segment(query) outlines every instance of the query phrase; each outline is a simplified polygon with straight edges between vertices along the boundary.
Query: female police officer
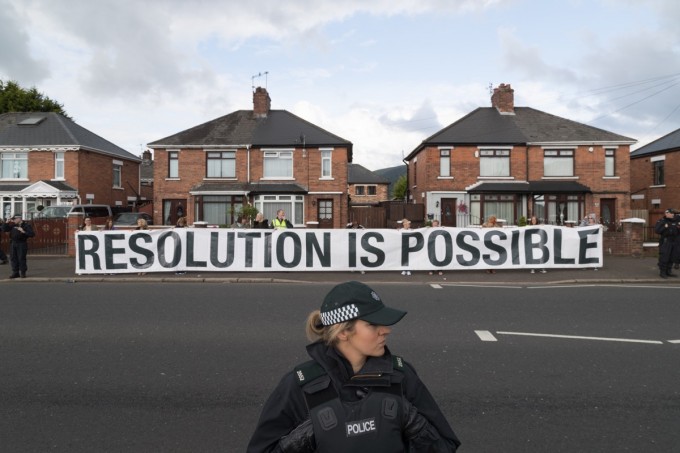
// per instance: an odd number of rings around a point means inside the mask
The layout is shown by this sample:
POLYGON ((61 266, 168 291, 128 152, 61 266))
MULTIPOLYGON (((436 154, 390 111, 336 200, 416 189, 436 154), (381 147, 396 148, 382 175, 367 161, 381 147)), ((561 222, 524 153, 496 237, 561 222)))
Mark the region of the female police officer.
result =
POLYGON ((325 298, 320 310, 313 311, 308 317, 306 329, 309 340, 317 340, 306 347, 312 360, 300 365, 282 379, 266 403, 247 450, 251 453, 270 452, 333 452, 368 451, 376 453, 409 452, 454 452, 460 443, 433 398, 412 367, 401 358, 390 353, 385 344, 392 325, 398 322, 407 312, 386 307, 376 292, 360 282, 345 282, 334 287, 325 298))

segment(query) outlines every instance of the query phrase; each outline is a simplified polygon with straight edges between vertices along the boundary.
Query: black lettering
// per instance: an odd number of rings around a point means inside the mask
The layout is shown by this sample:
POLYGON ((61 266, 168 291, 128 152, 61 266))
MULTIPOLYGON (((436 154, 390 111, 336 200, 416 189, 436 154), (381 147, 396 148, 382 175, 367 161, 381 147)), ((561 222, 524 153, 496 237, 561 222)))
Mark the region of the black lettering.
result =
POLYGON ((599 226, 598 228, 594 229, 586 230, 577 230, 580 237, 579 252, 579 264, 599 263, 599 259, 596 257, 586 258, 586 253, 588 249, 592 249, 597 248, 597 242, 588 242, 588 236, 593 235, 599 235, 601 230, 599 226))
POLYGON ((131 258, 130 261, 133 267, 137 269, 145 269, 151 267, 154 262, 154 255, 153 251, 141 247, 138 243, 140 240, 147 244, 153 242, 151 236, 146 233, 135 233, 129 236, 128 243, 131 251, 139 254, 145 257, 146 261, 142 263, 135 257, 131 258))
MULTIPOLYGON (((262 237, 260 232, 251 232, 245 233, 239 232, 237 237, 240 239, 245 239, 245 262, 244 264, 247 269, 253 267, 254 257, 254 239, 262 237)), ((227 233, 228 237, 228 244, 231 244, 231 253, 233 256, 234 246, 234 238, 233 233, 227 233)))
POLYGON ((356 249, 356 233, 350 232, 348 235, 348 265, 352 268, 356 267, 357 250, 356 249))
POLYGON ((401 260, 401 266, 408 266, 410 253, 416 252, 423 249, 424 243, 424 239, 422 233, 402 233, 401 260), (416 242, 412 247, 410 238, 416 238, 416 242))
POLYGON ((548 241, 547 233, 544 229, 528 228, 525 230, 524 240, 525 262, 532 265, 543 264, 549 261, 549 251, 546 245, 548 241), (533 258, 534 254, 533 251, 537 249, 541 251, 541 258, 533 258), (537 236, 538 238, 538 242, 534 243, 533 238, 537 236))
MULTIPOLYGON (((210 264, 217 268, 226 268, 232 265, 234 260, 234 237, 232 232, 231 237, 227 234, 226 255, 225 261, 220 261, 218 256, 220 249, 220 234, 217 232, 210 232, 210 264)), ((193 238, 193 232, 187 232, 192 235, 193 238)))
POLYGON ((441 230, 436 230, 429 234, 427 248, 429 261, 436 266, 447 266, 452 262, 453 256, 453 247, 451 235, 447 231, 441 230), (444 244, 444 257, 441 261, 437 259, 436 248, 436 241, 440 236, 443 240, 444 244))
POLYGON ((90 256, 92 259, 94 270, 101 270, 101 266, 99 257, 97 253, 99 246, 99 241, 97 236, 80 233, 77 236, 78 241, 79 261, 79 269, 86 269, 86 256, 90 256), (86 248, 86 243, 90 244, 92 248, 86 248))
POLYGON ((157 240, 158 258, 159 264, 165 268, 172 268, 178 265, 181 258, 181 240, 178 234, 171 230, 170 231, 162 233, 157 240), (173 241, 173 258, 172 262, 167 262, 166 243, 170 237, 173 241))
POLYGON ((314 233, 306 233, 306 267, 310 268, 314 267, 314 251, 321 267, 330 267, 331 263, 330 242, 330 233, 325 231, 322 235, 323 239, 323 253, 316 234, 314 233))
POLYGON ((277 261, 283 268, 292 268, 296 267, 300 264, 302 251, 301 248, 301 241, 298 235, 292 232, 283 231, 277 238, 276 249, 276 255, 277 261), (285 252, 285 242, 289 237, 293 242, 293 259, 290 261, 286 261, 285 252))
POLYGON ((519 246, 520 230, 512 230, 511 235, 511 249, 512 265, 520 265, 520 255, 519 246))
POLYGON ((480 256, 480 252, 474 245, 466 243, 466 238, 470 237, 475 241, 479 241, 479 237, 477 233, 472 231, 461 231, 456 237, 456 243, 457 247, 466 252, 470 253, 473 257, 469 260, 465 260, 463 254, 456 255, 457 262, 462 266, 468 267, 475 266, 479 262, 480 256))
POLYGON ((125 240, 125 235, 120 233, 116 234, 109 233, 104 236, 105 247, 105 251, 106 269, 115 270, 123 270, 128 268, 127 263, 114 263, 115 255, 125 255, 126 250, 124 247, 116 248, 113 247, 113 241, 118 240, 125 240))
POLYGON ((562 229, 554 229, 554 240, 553 238, 554 245, 554 256, 555 264, 575 264, 575 258, 562 258, 562 229))
POLYGON ((497 252, 499 256, 497 260, 492 260, 490 254, 484 254, 483 259, 486 264, 493 265, 499 265, 505 263, 507 260, 507 252, 505 248, 501 245, 493 242, 493 237, 497 237, 501 240, 506 240, 507 236, 504 232, 500 231, 493 230, 486 233, 484 239, 484 244, 487 249, 497 252))
POLYGON ((373 239, 379 243, 384 243, 384 238, 382 234, 375 232, 370 232, 362 234, 361 238, 361 247, 364 252, 371 253, 375 258, 374 262, 367 256, 362 256, 360 260, 362 265, 369 268, 379 267, 384 264, 386 256, 383 250, 374 246, 369 242, 373 239))
POLYGON ((264 233, 265 243, 265 248, 264 253, 265 259, 264 268, 272 268, 272 232, 268 232, 264 233))

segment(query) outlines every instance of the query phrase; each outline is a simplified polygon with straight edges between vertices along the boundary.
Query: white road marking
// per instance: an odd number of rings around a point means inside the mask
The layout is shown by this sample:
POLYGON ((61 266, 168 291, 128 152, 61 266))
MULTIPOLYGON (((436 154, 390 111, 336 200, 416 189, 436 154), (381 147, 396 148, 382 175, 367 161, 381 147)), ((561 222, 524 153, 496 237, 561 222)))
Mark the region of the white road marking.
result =
POLYGON ((480 339, 480 340, 489 342, 493 342, 498 341, 491 332, 484 330, 475 330, 475 332, 480 339))
POLYGON ((603 284, 571 285, 551 285, 547 285, 539 286, 527 286, 526 289, 551 289, 574 288, 606 287, 634 288, 655 289, 680 289, 680 286, 656 285, 637 285, 623 284, 613 285, 611 284, 607 285, 603 284))
POLYGON ((669 343, 678 344, 680 344, 680 340, 668 340, 669 343))
POLYGON ((663 344, 663 341, 651 340, 625 339, 621 338, 594 337, 584 336, 559 335, 551 334, 530 333, 518 332, 509 332, 497 331, 496 334, 503 335, 531 336, 570 339, 592 340, 601 341, 607 341, 626 342, 635 343, 658 344, 663 344))
POLYGON ((462 287, 485 288, 492 288, 497 289, 495 288, 514 289, 522 289, 523 287, 519 284, 515 286, 496 285, 492 284, 483 285, 481 284, 464 284, 450 283, 446 283, 445 286, 454 287, 462 287))
POLYGON ((430 286, 435 289, 442 289, 442 286, 438 284, 431 284, 430 286))

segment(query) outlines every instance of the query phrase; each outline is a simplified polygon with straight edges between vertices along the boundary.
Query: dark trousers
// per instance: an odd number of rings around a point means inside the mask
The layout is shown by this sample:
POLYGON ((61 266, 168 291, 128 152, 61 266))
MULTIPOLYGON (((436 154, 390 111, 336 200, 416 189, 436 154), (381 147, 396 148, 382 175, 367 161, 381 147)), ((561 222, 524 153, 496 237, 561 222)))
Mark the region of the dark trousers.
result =
POLYGON ((0 247, 0 261, 7 261, 8 259, 7 255, 4 252, 0 247))
POLYGON ((27 259, 26 261, 28 246, 26 242, 22 242, 12 241, 10 245, 10 257, 12 270, 13 274, 25 274, 27 270, 27 259))
POLYGON ((671 272, 672 266, 677 254, 680 249, 674 238, 672 239, 664 238, 660 244, 659 253, 659 257, 658 266, 661 272, 671 272))

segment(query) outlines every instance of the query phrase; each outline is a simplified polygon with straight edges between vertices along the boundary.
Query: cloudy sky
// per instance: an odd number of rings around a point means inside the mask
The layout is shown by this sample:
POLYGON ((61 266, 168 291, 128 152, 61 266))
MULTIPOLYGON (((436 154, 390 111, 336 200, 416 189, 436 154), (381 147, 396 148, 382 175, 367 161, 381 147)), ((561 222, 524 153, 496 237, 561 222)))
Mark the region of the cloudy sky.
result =
POLYGON ((372 170, 396 165, 424 139, 478 107, 490 107, 490 87, 509 82, 515 90, 515 106, 527 106, 637 139, 639 147, 680 127, 680 3, 676 0, 361 0, 144 0, 0 0, 0 80, 15 80, 25 87, 33 87, 61 104, 78 123, 138 156, 145 144, 240 109, 252 109, 252 86, 267 86, 274 109, 285 109, 354 143, 354 161, 372 170))

